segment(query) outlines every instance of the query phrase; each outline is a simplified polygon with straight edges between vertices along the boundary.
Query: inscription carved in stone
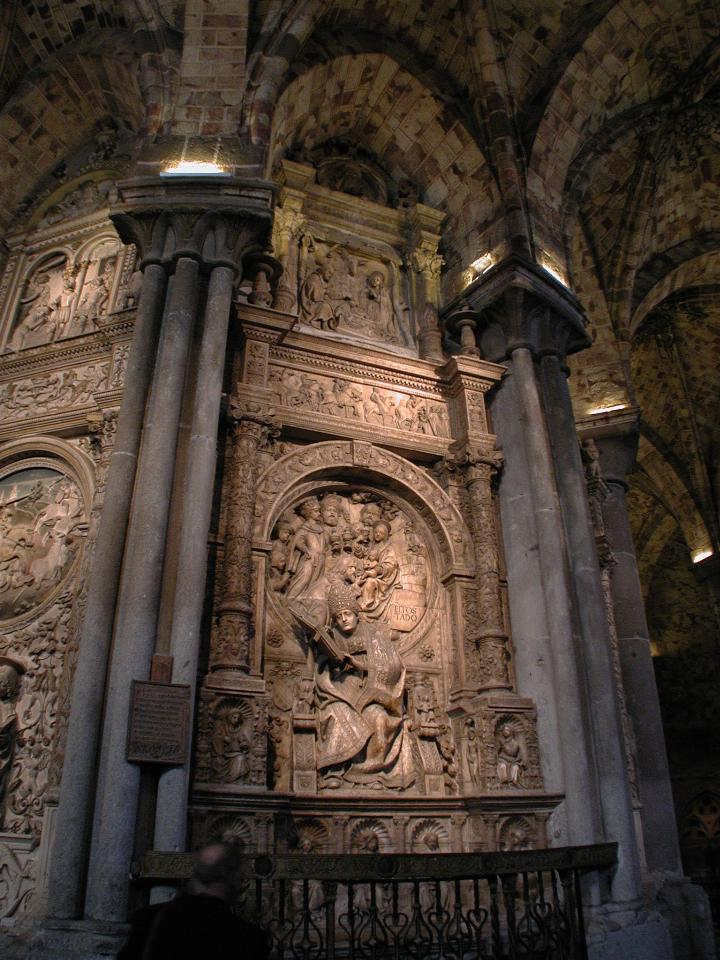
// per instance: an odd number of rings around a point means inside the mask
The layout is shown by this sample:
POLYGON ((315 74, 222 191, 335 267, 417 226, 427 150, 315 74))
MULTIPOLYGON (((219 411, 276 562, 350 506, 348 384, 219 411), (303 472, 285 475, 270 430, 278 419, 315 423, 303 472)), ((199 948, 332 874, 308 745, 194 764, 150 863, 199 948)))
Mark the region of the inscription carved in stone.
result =
POLYGON ((127 757, 128 761, 150 763, 181 764, 187 761, 190 686, 184 685, 134 681, 129 727, 127 757))

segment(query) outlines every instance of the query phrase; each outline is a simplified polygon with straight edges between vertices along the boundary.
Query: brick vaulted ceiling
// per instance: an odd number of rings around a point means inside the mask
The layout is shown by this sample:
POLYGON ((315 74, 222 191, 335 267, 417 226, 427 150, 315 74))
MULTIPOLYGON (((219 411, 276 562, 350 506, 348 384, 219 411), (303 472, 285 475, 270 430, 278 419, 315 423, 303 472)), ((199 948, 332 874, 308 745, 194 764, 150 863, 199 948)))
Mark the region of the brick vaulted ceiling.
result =
POLYGON ((0 5, 0 228, 9 229, 42 197, 61 189, 70 172, 90 170, 100 162, 91 149, 99 124, 111 117, 125 139, 122 155, 112 159, 119 176, 191 143, 217 144, 246 172, 271 173, 279 160, 341 136, 372 154, 391 179, 412 181, 424 201, 446 212, 443 252, 455 280, 469 261, 492 249, 513 249, 563 271, 585 307, 596 343, 573 361, 573 392, 579 418, 610 402, 638 403, 643 426, 642 474, 633 491, 636 531, 648 558, 661 556, 666 541, 679 527, 689 552, 703 539, 718 549, 717 397, 720 393, 717 328, 720 279, 720 8, 715 0, 351 0, 10 0, 0 5))

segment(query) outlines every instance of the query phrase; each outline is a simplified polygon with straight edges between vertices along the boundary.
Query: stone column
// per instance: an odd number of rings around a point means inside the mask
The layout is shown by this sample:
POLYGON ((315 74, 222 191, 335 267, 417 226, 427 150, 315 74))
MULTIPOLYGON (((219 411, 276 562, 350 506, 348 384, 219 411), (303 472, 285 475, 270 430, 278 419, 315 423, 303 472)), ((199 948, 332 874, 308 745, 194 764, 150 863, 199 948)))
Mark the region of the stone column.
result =
MULTIPOLYGON (((551 632, 546 606, 530 470, 525 447, 526 421, 520 417, 515 372, 511 367, 491 397, 491 411, 494 429, 503 453, 503 469, 498 491, 505 560, 507 567, 509 608, 514 652, 514 669, 518 693, 533 699, 537 709, 543 775, 546 788, 550 793, 562 793, 565 789, 562 727, 564 722, 563 708, 556 691, 555 670, 551 632)), ((563 807, 553 817, 552 844, 566 845, 572 842, 563 807)))
MULTIPOLYGON (((540 362, 541 378, 546 415, 564 521, 570 567, 582 640, 581 659, 582 670, 591 693, 589 706, 594 757, 598 775, 604 836, 616 839, 624 850, 631 850, 637 845, 624 748, 624 740, 611 660, 611 642, 583 468, 566 377, 557 353, 545 353, 540 362)), ((613 894, 617 900, 632 900, 640 894, 639 864, 636 857, 625 857, 613 876, 613 894)))
MULTIPOLYGON (((173 659, 172 682, 190 685, 190 705, 195 703, 195 688, 207 568, 208 540, 216 462, 218 426, 227 340, 235 271, 229 266, 220 265, 213 268, 210 276, 197 371, 190 438, 185 459, 186 469, 178 555, 178 570, 182 573, 177 582, 172 610, 170 653, 173 659)), ((190 764, 165 770, 159 778, 156 810, 154 850, 183 851, 186 845, 187 807, 190 764)))
POLYGON ((166 268, 153 258, 141 261, 143 280, 125 377, 123 397, 106 487, 101 521, 95 546, 87 594, 87 605, 79 642, 79 654, 75 673, 58 809, 61 827, 56 833, 51 857, 48 892, 48 915, 59 918, 72 918, 81 914, 87 843, 97 771, 97 758, 107 665, 112 636, 114 610, 118 592, 126 528, 130 509, 144 411, 153 367, 158 327, 165 295, 166 268))
POLYGON ((178 259, 163 323, 153 384, 148 407, 125 555, 116 623, 114 650, 108 685, 101 759, 85 913, 95 920, 121 920, 125 917, 127 898, 127 870, 132 856, 141 767, 124 759, 131 694, 130 678, 148 678, 154 646, 181 405, 197 305, 199 261, 185 256, 178 259))
POLYGON ((601 437, 596 440, 604 479, 610 491, 603 503, 603 517, 615 560, 611 583, 615 620, 626 700, 637 747, 636 755, 642 809, 641 813, 646 861, 649 870, 682 873, 679 844, 661 715, 650 650, 650 644, 639 574, 625 497, 627 489, 625 478, 634 466, 638 434, 601 437))
POLYGON ((256 488, 258 447, 268 436, 274 426, 266 411, 257 404, 234 401, 229 409, 234 421, 232 449, 229 465, 230 488, 228 493, 224 547, 222 598, 219 605, 217 626, 211 641, 210 672, 205 683, 208 688, 234 690, 248 689, 248 675, 259 676, 260 665, 252 661, 250 644, 252 621, 252 542, 256 488))
POLYGON ((440 301, 440 277, 444 260, 438 252, 439 230, 442 220, 437 212, 421 204, 417 204, 408 211, 407 228, 410 240, 407 263, 410 269, 411 297, 415 310, 418 328, 418 340, 421 357, 440 362, 443 358, 442 337, 438 320, 438 309, 440 301))
POLYGON ((512 365, 519 405, 518 415, 523 426, 530 485, 538 538, 539 556, 550 636, 554 671, 555 692, 561 711, 560 726, 570 843, 593 843, 600 838, 597 783, 594 777, 588 706, 583 695, 585 687, 576 642, 573 603, 567 567, 567 557, 563 540, 563 518, 560 510, 542 402, 536 379, 533 355, 527 346, 519 346, 512 350, 512 365))

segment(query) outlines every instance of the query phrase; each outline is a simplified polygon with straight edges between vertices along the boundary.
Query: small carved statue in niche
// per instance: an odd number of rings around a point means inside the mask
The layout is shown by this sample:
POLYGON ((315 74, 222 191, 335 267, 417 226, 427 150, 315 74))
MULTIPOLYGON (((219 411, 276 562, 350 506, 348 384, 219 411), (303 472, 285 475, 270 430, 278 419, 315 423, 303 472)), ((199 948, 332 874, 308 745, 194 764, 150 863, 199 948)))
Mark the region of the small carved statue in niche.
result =
POLYGON ((481 780, 481 747, 479 734, 475 720, 469 717, 465 722, 466 744, 466 758, 469 778, 474 787, 479 787, 481 780))
POLYGON ((76 292, 76 280, 77 268, 68 263, 63 273, 61 291, 53 303, 54 311, 53 315, 54 329, 51 336, 52 340, 59 339, 68 335, 73 317, 76 292))
POLYGON ((388 342, 399 342, 391 298, 386 288, 386 280, 384 275, 381 271, 377 270, 370 273, 366 279, 366 299, 365 310, 370 327, 369 332, 388 342))
POLYGON ((501 827, 499 839, 500 850, 504 852, 509 852, 517 850, 525 850, 533 848, 533 831, 530 823, 525 817, 513 817, 506 820, 501 827))
POLYGON ((269 735, 272 746, 273 774, 273 789, 280 791, 288 790, 290 785, 290 743, 291 735, 289 726, 285 718, 279 714, 271 714, 269 720, 269 735))
POLYGON ((223 708, 217 718, 212 738, 212 770, 218 780, 225 783, 234 783, 245 779, 250 769, 250 738, 246 729, 246 720, 241 709, 233 704, 223 708))
POLYGON ((339 788, 344 782, 399 789, 409 786, 415 778, 409 747, 404 728, 403 703, 405 668, 395 648, 388 625, 360 621, 356 594, 349 585, 337 581, 328 589, 329 629, 314 626, 314 645, 316 653, 315 692, 318 719, 317 764, 325 788, 339 788))
POLYGON ((18 698, 21 675, 25 672, 21 663, 13 658, 2 656, 0 660, 0 824, 2 824, 5 794, 11 768, 17 733, 17 718, 15 705, 18 698))
POLYGON ((500 725, 496 735, 497 753, 497 775, 500 783, 516 787, 522 786, 522 776, 527 764, 525 747, 511 723, 505 722, 500 725))

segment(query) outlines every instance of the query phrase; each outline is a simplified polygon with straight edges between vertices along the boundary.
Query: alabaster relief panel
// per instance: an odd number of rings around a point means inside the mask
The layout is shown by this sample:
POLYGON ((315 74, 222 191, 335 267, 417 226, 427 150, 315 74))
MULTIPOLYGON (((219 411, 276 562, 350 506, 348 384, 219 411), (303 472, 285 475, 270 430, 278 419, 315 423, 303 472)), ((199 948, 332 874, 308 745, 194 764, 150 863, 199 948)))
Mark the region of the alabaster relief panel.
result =
POLYGON ((96 392, 121 386, 124 375, 125 364, 121 355, 112 370, 113 380, 109 383, 108 378, 111 371, 111 362, 100 360, 70 368, 60 369, 0 384, 0 417, 17 420, 38 416, 49 412, 91 405, 96 392))
POLYGON ((48 786, 66 653, 74 635, 74 618, 77 614, 80 578, 77 574, 89 524, 86 500, 77 480, 65 471, 59 460, 37 457, 7 466, 0 476, 0 740, 0 829, 10 833, 39 837, 48 786))
POLYGON ((455 794, 457 773, 451 729, 443 707, 447 694, 441 674, 445 595, 437 580, 429 538, 422 522, 407 505, 376 490, 344 484, 302 497, 279 517, 272 533, 267 580, 266 674, 271 700, 269 728, 272 750, 272 781, 274 789, 308 793, 349 790, 383 790, 441 796, 455 794))
POLYGON ((91 332, 96 329, 98 319, 110 312, 111 298, 122 259, 119 241, 113 238, 104 238, 72 257, 63 252, 48 255, 32 268, 23 283, 19 298, 15 307, 4 349, 9 353, 91 332))
POLYGON ((0 473, 0 624, 26 613, 45 601, 65 580, 77 555, 80 544, 87 531, 87 526, 82 493, 78 485, 72 478, 38 461, 38 465, 27 465, 20 469, 11 467, 0 473))
POLYGON ((388 345, 414 346, 414 337, 407 305, 402 295, 402 276, 396 261, 337 243, 331 243, 316 239, 306 232, 301 243, 299 270, 299 315, 301 322, 315 329, 334 331, 388 345))
POLYGON ((350 379, 345 376, 327 376, 303 371, 279 364, 270 364, 268 386, 277 405, 289 409, 343 419, 353 423, 400 430, 436 437, 449 437, 449 422, 445 403, 411 393, 350 379))

